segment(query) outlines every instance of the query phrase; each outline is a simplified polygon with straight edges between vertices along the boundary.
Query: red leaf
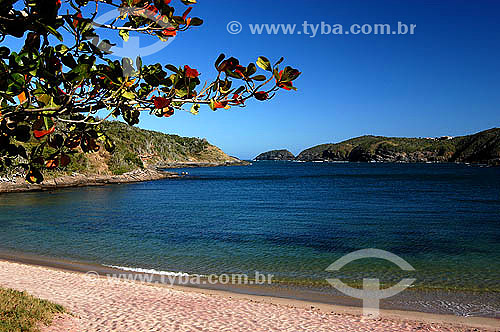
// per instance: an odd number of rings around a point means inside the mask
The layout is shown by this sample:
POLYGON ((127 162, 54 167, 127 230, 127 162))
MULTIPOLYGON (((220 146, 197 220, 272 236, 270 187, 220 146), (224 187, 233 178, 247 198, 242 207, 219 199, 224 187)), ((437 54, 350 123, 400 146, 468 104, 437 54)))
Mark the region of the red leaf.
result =
POLYGON ((174 113, 174 109, 172 108, 168 108, 164 114, 162 115, 165 117, 169 117, 173 115, 174 113))
POLYGON ((234 71, 237 67, 239 64, 239 60, 233 57, 230 58, 225 60, 217 67, 218 71, 226 71, 224 70, 234 71))
POLYGON ((62 154, 60 158, 60 166, 63 167, 67 166, 70 162, 71 161, 69 156, 65 154, 62 154))
MULTIPOLYGON (((294 89, 292 82, 279 82, 277 79, 278 87, 282 88, 286 90, 290 90, 294 89)), ((280 79, 281 79, 283 72, 283 70, 282 69, 279 73, 279 75, 280 79)))
POLYGON ((46 161, 46 165, 45 163, 46 168, 51 169, 52 169, 56 168, 59 164, 59 160, 56 158, 52 159, 50 159, 46 161))
POLYGON ((186 20, 187 15, 189 14, 192 9, 191 5, 189 8, 188 6, 188 9, 184 12, 182 16, 183 20, 186 20))
POLYGON ((185 65, 184 68, 185 72, 185 76, 188 78, 195 78, 199 76, 198 70, 190 68, 188 65, 185 65))
POLYGON ((213 105, 215 109, 222 108, 226 108, 228 104, 228 101, 215 101, 213 105))
POLYGON ((173 28, 169 28, 162 31, 162 33, 163 35, 173 37, 171 36, 176 36, 176 32, 178 32, 173 28))
POLYGON ((287 90, 291 90, 293 89, 293 85, 292 82, 283 82, 278 84, 279 87, 284 89, 287 90))
POLYGON ((264 101, 268 99, 268 97, 269 97, 267 93, 263 91, 260 91, 255 93, 255 98, 260 101, 264 101))
POLYGON ((154 104, 156 109, 162 109, 167 107, 170 105, 171 99, 169 99, 162 97, 156 97, 154 100, 154 104))
POLYGON ((39 139, 47 135, 52 134, 55 130, 55 124, 51 129, 47 130, 35 130, 33 131, 35 138, 39 139))
POLYGON ((24 91, 22 92, 18 95, 19 102, 21 103, 21 104, 25 102, 26 100, 26 95, 24 91))
POLYGON ((236 92, 233 97, 234 103, 237 104, 244 104, 244 100, 239 100, 240 97, 238 93, 237 95, 236 92))
MULTIPOLYGON (((79 23, 79 20, 77 19, 73 19, 73 25, 75 29, 76 29, 79 23)), ((76 18, 83 18, 82 14, 81 13, 80 11, 76 16, 78 17, 76 18)))

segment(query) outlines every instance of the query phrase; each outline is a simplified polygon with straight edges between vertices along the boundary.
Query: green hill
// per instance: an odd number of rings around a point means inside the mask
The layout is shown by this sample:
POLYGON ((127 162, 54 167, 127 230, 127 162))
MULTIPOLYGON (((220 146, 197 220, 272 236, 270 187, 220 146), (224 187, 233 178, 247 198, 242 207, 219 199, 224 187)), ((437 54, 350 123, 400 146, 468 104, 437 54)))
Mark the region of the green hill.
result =
POLYGON ((289 151, 284 149, 280 150, 273 150, 262 153, 255 157, 255 160, 294 160, 295 156, 289 151))
POLYGON ((170 164, 187 163, 210 163, 214 164, 235 163, 239 162, 239 159, 229 156, 217 147, 211 144, 205 139, 178 136, 132 127, 126 124, 116 121, 104 123, 106 133, 114 142, 116 146, 115 150, 111 155, 102 149, 97 154, 91 155, 83 155, 82 157, 87 158, 87 162, 90 168, 96 158, 104 160, 109 171, 113 174, 120 174, 135 169, 149 166, 162 167, 170 164))
POLYGON ((317 160, 334 161, 357 161, 366 162, 370 161, 389 162, 466 162, 477 163, 500 164, 500 128, 493 128, 476 134, 457 137, 427 138, 407 138, 376 136, 367 135, 351 139, 335 144, 323 144, 302 151, 296 159, 302 161, 313 161, 317 160))
MULTIPOLYGON (((102 147, 96 153, 83 153, 81 149, 75 153, 71 154, 71 162, 67 167, 43 171, 47 178, 53 178, 76 172, 87 175, 120 175, 127 172, 148 168, 174 167, 176 165, 189 164, 216 165, 241 163, 239 159, 229 156, 217 147, 209 143, 206 139, 182 137, 177 135, 171 135, 130 126, 124 123, 116 121, 108 121, 101 124, 107 134, 113 141, 115 145, 114 153, 109 153, 102 147)), ((11 168, 0 174, 0 178, 7 178, 20 177, 23 172, 21 168, 11 168)), ((55 151, 48 147, 44 154, 48 156, 55 151)), ((27 142, 25 148, 30 149, 33 142, 27 142)))

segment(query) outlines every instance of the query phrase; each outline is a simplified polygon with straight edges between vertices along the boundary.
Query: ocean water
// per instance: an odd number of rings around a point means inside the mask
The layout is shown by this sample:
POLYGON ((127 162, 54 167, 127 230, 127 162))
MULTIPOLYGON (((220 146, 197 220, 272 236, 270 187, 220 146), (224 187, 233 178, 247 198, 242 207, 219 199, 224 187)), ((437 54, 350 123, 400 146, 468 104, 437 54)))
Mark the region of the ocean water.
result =
POLYGON ((51 192, 0 195, 0 249, 43 256, 131 268, 152 269, 159 271, 203 274, 242 273, 271 273, 278 282, 296 287, 328 287, 324 278, 336 277, 353 284, 359 283, 363 277, 376 277, 388 285, 405 277, 415 278, 416 289, 477 291, 500 295, 500 168, 447 164, 310 163, 278 162, 255 162, 250 166, 182 169, 190 174, 184 178, 133 184, 68 189, 51 192), (415 268, 414 272, 404 272, 393 264, 377 259, 365 259, 350 263, 337 273, 324 271, 329 265, 344 255, 364 248, 376 248, 388 251, 403 258, 415 268))

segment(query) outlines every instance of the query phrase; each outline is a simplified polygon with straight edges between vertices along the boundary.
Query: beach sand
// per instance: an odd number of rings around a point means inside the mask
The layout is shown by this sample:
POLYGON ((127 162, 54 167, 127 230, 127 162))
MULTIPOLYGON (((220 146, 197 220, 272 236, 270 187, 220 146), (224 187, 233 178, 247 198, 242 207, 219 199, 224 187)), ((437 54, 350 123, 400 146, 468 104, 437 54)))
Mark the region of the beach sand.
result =
POLYGON ((93 278, 81 273, 61 270, 0 260, 0 286, 20 290, 24 290, 35 296, 63 305, 73 315, 63 315, 56 318, 51 326, 42 328, 42 332, 142 331, 275 331, 396 331, 400 332, 409 331, 500 331, 500 320, 484 318, 468 318, 409 312, 383 311, 378 319, 362 318, 360 309, 284 299, 246 295, 226 292, 147 284, 133 281, 111 280, 103 277, 93 278))

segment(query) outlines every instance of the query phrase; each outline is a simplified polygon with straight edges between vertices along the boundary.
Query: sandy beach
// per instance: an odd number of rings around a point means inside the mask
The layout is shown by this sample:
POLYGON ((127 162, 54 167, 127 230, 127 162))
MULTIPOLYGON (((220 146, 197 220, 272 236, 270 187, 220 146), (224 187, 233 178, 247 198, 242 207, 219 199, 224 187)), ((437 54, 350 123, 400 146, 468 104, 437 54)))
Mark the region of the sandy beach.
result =
POLYGON ((64 315, 56 318, 51 326, 42 328, 43 332, 70 331, 250 331, 446 331, 500 331, 500 321, 495 319, 454 317, 410 312, 382 311, 380 317, 376 319, 362 318, 360 309, 275 298, 254 296, 198 289, 188 289, 177 286, 160 286, 131 281, 109 280, 103 277, 93 278, 81 273, 11 262, 1 260, 0 265, 0 286, 20 290, 24 290, 35 296, 63 305, 73 315, 64 315))

